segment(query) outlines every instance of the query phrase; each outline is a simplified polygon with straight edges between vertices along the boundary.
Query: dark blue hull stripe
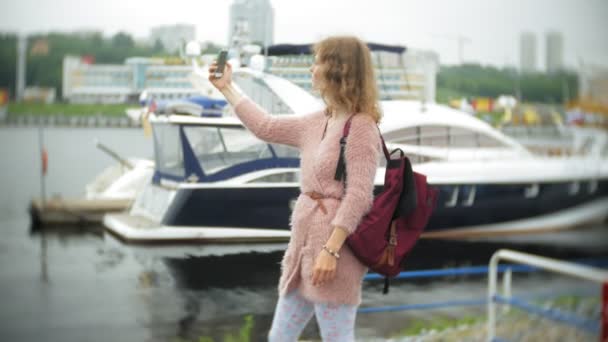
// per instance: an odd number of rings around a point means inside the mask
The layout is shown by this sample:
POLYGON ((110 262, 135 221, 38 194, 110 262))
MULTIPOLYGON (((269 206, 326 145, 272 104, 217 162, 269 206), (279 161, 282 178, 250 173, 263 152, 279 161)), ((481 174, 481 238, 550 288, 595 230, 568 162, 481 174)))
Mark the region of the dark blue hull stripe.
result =
MULTIPOLYGON (((515 220, 528 219, 554 213, 602 198, 608 198, 608 180, 601 180, 596 183, 583 182, 577 187, 570 182, 564 183, 540 183, 536 196, 528 198, 524 194, 533 192, 528 184, 483 184, 474 186, 468 185, 438 185, 440 192, 437 206, 426 229, 428 231, 502 223, 515 220), (453 194, 458 187, 458 197, 453 194), (469 196, 473 190, 475 196, 469 196)), ((281 187, 263 188, 251 187, 188 189, 179 189, 163 220, 163 224, 173 226, 190 226, 235 227, 270 229, 289 229, 289 221, 291 213, 290 202, 295 201, 299 195, 299 187, 281 187)), ((376 192, 382 190, 377 187, 376 192)))

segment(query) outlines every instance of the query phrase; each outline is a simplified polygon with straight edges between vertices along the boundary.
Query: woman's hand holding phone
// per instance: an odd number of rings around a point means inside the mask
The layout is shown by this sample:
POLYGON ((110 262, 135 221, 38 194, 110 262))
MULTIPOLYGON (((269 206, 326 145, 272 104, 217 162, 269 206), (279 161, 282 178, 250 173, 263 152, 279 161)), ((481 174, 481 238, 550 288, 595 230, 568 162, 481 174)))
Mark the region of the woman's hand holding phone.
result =
POLYGON ((227 51, 223 50, 218 56, 218 60, 213 62, 209 67, 209 80, 217 89, 221 90, 232 82, 232 66, 226 60, 227 55, 227 51))
POLYGON ((218 60, 212 63, 209 68, 209 80, 225 97, 232 106, 236 106, 243 96, 239 92, 236 88, 232 86, 232 67, 226 60, 228 51, 222 50, 218 56, 218 60))
POLYGON ((216 73, 218 66, 217 62, 213 62, 209 68, 209 80, 218 90, 222 90, 225 87, 231 83, 232 69, 231 65, 227 62, 225 62, 225 66, 221 77, 217 78, 216 73))
POLYGON ((215 62, 210 65, 209 70, 209 80, 225 97, 230 104, 234 106, 238 103, 242 96, 236 88, 232 86, 232 68, 230 64, 226 62, 222 77, 216 77, 217 63, 215 62))

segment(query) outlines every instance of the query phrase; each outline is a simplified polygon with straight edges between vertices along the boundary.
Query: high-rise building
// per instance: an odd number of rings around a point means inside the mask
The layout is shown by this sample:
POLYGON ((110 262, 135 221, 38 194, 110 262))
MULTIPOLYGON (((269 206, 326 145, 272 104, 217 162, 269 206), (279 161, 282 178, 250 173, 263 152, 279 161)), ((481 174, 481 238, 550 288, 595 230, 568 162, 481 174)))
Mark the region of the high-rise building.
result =
POLYGON ((274 44, 274 10, 271 5, 269 0, 235 0, 230 9, 230 16, 227 45, 232 45, 232 39, 235 32, 245 26, 249 34, 249 41, 252 43, 258 43, 264 45, 270 45, 274 44))
POLYGON ((546 35, 546 64, 547 72, 551 73, 560 71, 563 67, 563 35, 559 32, 548 32, 546 35))
POLYGON ((156 41, 160 41, 167 52, 175 52, 185 43, 196 39, 195 25, 187 24, 177 24, 175 25, 161 26, 155 27, 151 29, 150 38, 150 43, 155 45, 156 41))
POLYGON ((520 36, 520 70, 523 72, 532 72, 536 71, 537 50, 536 45, 536 37, 534 33, 530 32, 523 32, 520 36))

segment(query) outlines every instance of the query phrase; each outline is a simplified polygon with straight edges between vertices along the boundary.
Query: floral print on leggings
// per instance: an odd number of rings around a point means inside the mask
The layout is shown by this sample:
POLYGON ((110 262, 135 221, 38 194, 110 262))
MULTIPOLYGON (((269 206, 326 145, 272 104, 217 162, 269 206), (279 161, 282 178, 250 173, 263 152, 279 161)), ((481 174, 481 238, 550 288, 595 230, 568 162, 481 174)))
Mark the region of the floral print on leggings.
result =
POLYGON ((284 296, 280 296, 275 311, 272 325, 269 335, 269 342, 283 342, 296 341, 311 318, 315 313, 320 330, 322 338, 324 342, 350 342, 354 341, 354 334, 355 318, 357 309, 356 305, 314 303, 310 302, 301 296, 296 289, 284 296))

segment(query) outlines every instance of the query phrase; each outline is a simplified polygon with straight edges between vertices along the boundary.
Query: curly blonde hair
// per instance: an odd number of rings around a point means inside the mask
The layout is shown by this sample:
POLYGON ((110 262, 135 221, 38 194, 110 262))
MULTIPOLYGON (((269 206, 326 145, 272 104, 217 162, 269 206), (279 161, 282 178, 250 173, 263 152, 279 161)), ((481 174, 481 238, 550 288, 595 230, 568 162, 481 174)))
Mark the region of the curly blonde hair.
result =
POLYGON ((322 71, 323 85, 319 90, 322 97, 327 105, 327 114, 338 108, 346 110, 351 113, 360 113, 370 115, 376 123, 380 122, 382 115, 378 102, 378 93, 370 51, 367 45, 358 38, 351 36, 334 36, 322 40, 313 46, 313 50, 317 57, 318 61, 323 67, 322 71))

